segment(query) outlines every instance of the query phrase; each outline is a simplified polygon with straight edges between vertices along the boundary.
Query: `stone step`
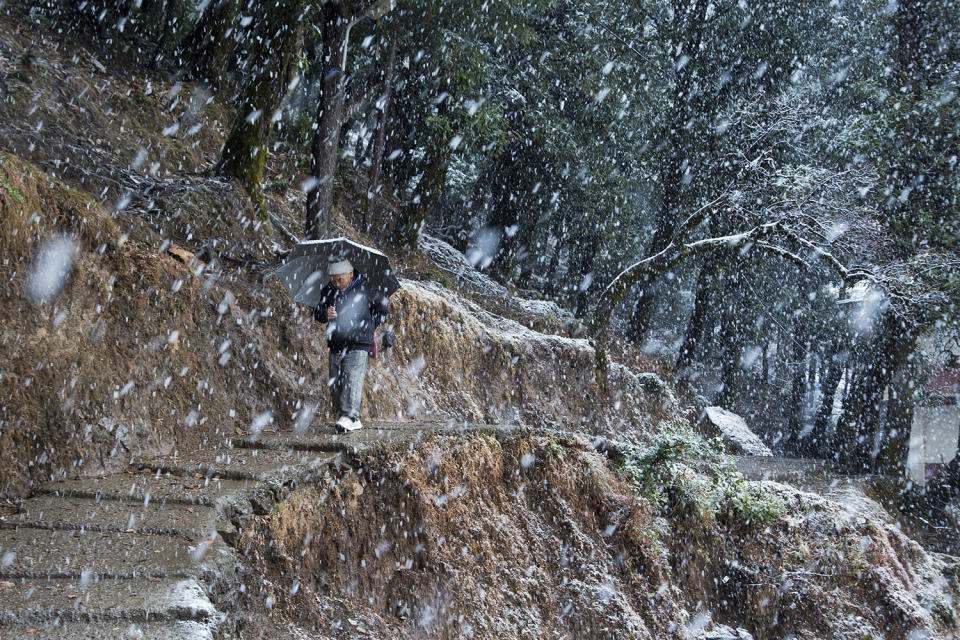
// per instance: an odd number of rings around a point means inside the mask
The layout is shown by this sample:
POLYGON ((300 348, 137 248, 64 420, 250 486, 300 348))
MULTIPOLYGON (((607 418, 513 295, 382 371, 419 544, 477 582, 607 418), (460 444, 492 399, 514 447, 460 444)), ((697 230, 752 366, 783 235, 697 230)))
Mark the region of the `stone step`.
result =
POLYGON ((365 424, 363 429, 347 433, 337 433, 329 428, 318 434, 311 433, 299 434, 288 432, 252 434, 238 436, 230 439, 230 445, 238 449, 254 449, 284 451, 341 452, 356 453, 380 446, 417 441, 435 434, 452 434, 480 430, 500 430, 506 428, 468 423, 408 423, 379 421, 365 424))
POLYGON ((250 480, 281 485, 308 475, 321 469, 339 460, 339 454, 321 455, 307 451, 232 448, 199 451, 172 457, 164 457, 140 461, 135 464, 138 469, 181 476, 197 476, 213 479, 250 480))
POLYGON ((84 623, 64 622, 42 627, 37 627, 30 625, 18 625, 6 628, 0 626, 0 639, 33 640, 129 640, 135 639, 150 640, 215 640, 216 623, 211 622, 181 621, 174 622, 142 623, 116 621, 107 623, 84 623))
POLYGON ((218 618, 219 614, 208 598, 204 587, 194 579, 137 579, 129 580, 108 578, 100 580, 47 580, 33 581, 29 579, 0 582, 0 628, 18 624, 44 627, 53 621, 80 622, 124 621, 129 622, 149 622, 183 620, 210 621, 218 618))
POLYGON ((237 564, 235 552, 219 536, 209 539, 136 533, 53 530, 24 528, 0 531, 0 579, 10 581, 21 578, 69 579, 174 577, 182 578, 193 577, 209 581, 234 570, 237 564))
POLYGON ((69 498, 83 498, 144 506, 195 505, 215 507, 225 520, 231 520, 234 516, 250 514, 265 515, 271 511, 277 500, 283 497, 273 486, 254 480, 209 479, 204 477, 178 476, 166 473, 162 475, 141 470, 133 474, 126 473, 102 478, 91 478, 47 483, 38 488, 37 494, 69 498))
POLYGON ((118 501, 65 497, 47 494, 36 497, 21 503, 20 512, 10 515, 0 515, 0 528, 37 528, 94 531, 133 531, 152 534, 178 534, 195 538, 210 537, 215 531, 228 540, 235 539, 236 528, 213 507, 204 505, 166 504, 151 502, 118 501))
POLYGON ((214 506, 223 502, 227 502, 254 491, 261 485, 255 480, 236 480, 220 478, 208 479, 201 473, 198 477, 167 475, 145 472, 119 474, 98 478, 86 478, 48 483, 39 487, 37 493, 69 497, 138 502, 142 504, 178 504, 214 506))
POLYGON ((236 449, 247 449, 270 450, 300 452, 331 453, 347 451, 351 448, 345 443, 339 441, 342 436, 336 435, 324 438, 290 435, 262 435, 258 436, 246 436, 234 437, 229 440, 230 446, 236 449))

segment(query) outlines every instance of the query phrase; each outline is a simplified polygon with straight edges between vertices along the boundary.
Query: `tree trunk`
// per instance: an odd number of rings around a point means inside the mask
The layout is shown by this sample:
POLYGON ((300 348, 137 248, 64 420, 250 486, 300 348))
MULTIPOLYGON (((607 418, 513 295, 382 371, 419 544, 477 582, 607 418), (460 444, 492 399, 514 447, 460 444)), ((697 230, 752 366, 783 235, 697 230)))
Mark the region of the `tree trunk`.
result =
MULTIPOLYGON (((671 129, 670 140, 670 154, 664 166, 664 171, 661 180, 664 187, 656 231, 647 252, 648 255, 656 254, 668 246, 672 239, 677 224, 680 205, 681 155, 680 143, 676 138, 680 136, 683 129, 671 129)), ((641 281, 637 299, 632 309, 628 331, 628 338, 637 343, 641 343, 648 329, 655 298, 655 292, 660 280, 660 274, 649 274, 641 281)), ((677 109, 674 118, 678 119, 683 117, 685 110, 677 109)))
POLYGON ((258 29, 259 41, 252 57, 251 68, 255 74, 244 88, 231 131, 225 143, 217 169, 218 174, 238 179, 249 193, 260 216, 265 218, 262 199, 262 181, 273 115, 283 95, 283 82, 294 56, 297 39, 297 26, 290 16, 299 14, 302 0, 280 0, 264 14, 258 29))
POLYGON ((311 175, 316 181, 316 186, 307 193, 305 234, 308 239, 321 239, 329 236, 331 224, 334 189, 334 180, 338 162, 340 134, 343 120, 344 104, 344 72, 340 68, 346 37, 348 22, 343 3, 327 1, 323 6, 323 30, 322 79, 320 97, 316 119, 317 129, 313 139, 311 175))
MULTIPOLYGON (((178 55, 190 70, 193 77, 203 80, 215 88, 226 87, 228 66, 233 53, 236 40, 238 5, 237 0, 212 0, 207 6, 194 27, 178 47, 178 55)), ((169 6, 170 0, 165 3, 169 6)))
POLYGON ((868 466, 869 456, 862 455, 863 447, 860 441, 861 433, 868 431, 864 424, 875 425, 879 413, 880 393, 877 382, 865 371, 861 372, 857 366, 851 374, 848 393, 845 398, 834 434, 832 449, 837 462, 851 470, 861 471, 868 466))
POLYGON ((913 384, 912 367, 909 362, 898 373, 889 388, 886 422, 881 439, 877 463, 878 471, 889 476, 899 476, 905 479, 908 475, 907 462, 915 402, 915 388, 913 384))
POLYGON ((158 4, 160 8, 160 15, 156 17, 156 21, 160 26, 160 36, 158 40, 151 59, 151 64, 152 68, 156 69, 162 59, 168 43, 172 29, 172 13, 171 6, 172 0, 159 0, 159 1, 145 7, 145 14, 149 16, 158 4))
POLYGON ((532 254, 535 250, 533 246, 536 228, 528 219, 521 217, 518 221, 520 229, 514 237, 514 249, 511 256, 511 266, 509 277, 517 287, 524 289, 528 288, 536 261, 532 254))
MULTIPOLYGON (((674 10, 673 41, 680 45, 679 50, 691 59, 684 65, 674 65, 674 83, 670 116, 663 134, 666 140, 667 158, 662 165, 660 183, 663 187, 656 228, 647 255, 658 253, 669 245, 680 220, 684 183, 685 133, 689 115, 690 93, 693 80, 693 73, 703 36, 703 28, 709 3, 705 0, 696 0, 687 11, 674 10)), ((634 342, 641 342, 647 330, 652 311, 659 274, 651 274, 644 279, 638 298, 632 310, 628 335, 634 342)))
POLYGON ((927 33, 927 4, 936 4, 928 0, 898 0, 892 22, 893 45, 896 62, 890 76, 889 90, 903 96, 906 108, 900 109, 890 127, 889 135, 884 138, 888 146, 885 155, 899 160, 889 173, 891 193, 913 193, 913 197, 887 199, 885 221, 892 232, 890 237, 899 256, 905 258, 916 251, 914 232, 917 218, 923 216, 923 201, 917 194, 923 192, 923 184, 931 177, 925 174, 934 162, 929 155, 929 124, 924 122, 923 96, 928 82, 925 77, 927 63, 932 52, 937 51, 937 45, 928 41, 931 35, 927 33))
POLYGON ((739 278, 737 272, 725 274, 722 296, 725 302, 721 315, 720 337, 722 342, 721 357, 721 373, 722 389, 718 399, 718 404, 730 408, 738 405, 742 378, 741 357, 742 344, 737 321, 738 309, 734 303, 739 283, 739 278))
POLYGON ((377 200, 380 194, 383 156, 386 148, 387 130, 389 122, 389 114, 393 91, 393 76, 397 47, 395 42, 391 44, 383 79, 384 85, 384 91, 379 104, 380 111, 377 130, 373 148, 370 184, 368 192, 368 205, 363 218, 363 230, 368 233, 370 223, 374 216, 377 200))
POLYGON ((827 457, 830 452, 830 436, 831 418, 836 394, 844 369, 844 362, 836 355, 830 359, 826 376, 821 383, 822 401, 815 417, 813 435, 815 441, 817 456, 823 458, 827 457))
POLYGON ((761 375, 763 384, 769 384, 769 356, 770 340, 763 342, 762 353, 762 370, 761 375))
POLYGON ((394 242, 397 246, 410 247, 416 246, 418 237, 427 216, 442 193, 445 182, 451 154, 448 143, 438 141, 430 150, 429 160, 423 174, 414 191, 414 195, 410 203, 403 207, 394 234, 394 242))
POLYGON ((159 26, 164 27, 164 14, 168 12, 166 8, 168 4, 168 0, 143 0, 140 6, 138 19, 141 21, 149 22, 149 26, 155 29, 159 26))
POLYGON ((512 144, 507 150, 487 163, 483 170, 474 183, 471 190, 471 197, 467 202, 462 217, 464 225, 457 237, 457 242, 453 245, 464 254, 469 250, 471 237, 473 232, 472 221, 484 219, 489 214, 487 201, 485 195, 487 191, 496 192, 496 186, 494 182, 502 169, 502 159, 511 153, 512 144))
POLYGON ((713 252, 707 258, 699 273, 693 311, 685 331, 684 340, 679 353, 676 368, 682 374, 693 362, 696 355, 702 352, 703 346, 707 333, 707 324, 710 317, 711 305, 711 294, 715 285, 717 258, 717 253, 713 252))
POLYGON ((580 250, 577 260, 577 267, 571 284, 578 289, 575 297, 574 316, 578 318, 584 317, 589 310, 590 300, 589 291, 592 286, 582 287, 584 277, 589 273, 593 272, 595 259, 598 252, 599 238, 591 235, 583 239, 579 246, 580 250))
POLYGON ((868 469, 871 465, 874 436, 884 413, 883 393, 889 384, 895 372, 899 370, 912 352, 916 342, 916 326, 906 324, 894 311, 887 310, 879 322, 864 368, 856 377, 844 402, 843 409, 836 431, 838 461, 849 469, 858 471, 868 469))
POLYGON ((807 357, 807 332, 805 323, 799 314, 795 314, 793 324, 791 350, 791 358, 794 368, 791 380, 791 389, 788 410, 788 421, 787 432, 784 439, 784 449, 790 453, 801 454, 806 447, 801 434, 805 428, 803 415, 806 391, 806 372, 804 364, 807 357))
MULTIPOLYGON (((557 277, 561 254, 566 241, 565 235, 562 233, 555 233, 557 241, 552 251, 547 270, 547 281, 545 289, 546 294, 552 296, 556 294, 558 279, 557 277)), ((562 226, 562 219, 561 223, 556 226, 562 226)))

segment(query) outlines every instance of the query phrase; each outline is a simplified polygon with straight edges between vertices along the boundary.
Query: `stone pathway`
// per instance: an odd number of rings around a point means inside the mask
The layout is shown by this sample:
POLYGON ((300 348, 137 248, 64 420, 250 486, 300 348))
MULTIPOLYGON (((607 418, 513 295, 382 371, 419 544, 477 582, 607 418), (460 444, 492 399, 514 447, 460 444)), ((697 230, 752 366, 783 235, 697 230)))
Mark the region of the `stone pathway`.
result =
POLYGON ((19 512, 0 516, 0 639, 118 639, 197 640, 232 637, 237 630, 237 615, 230 608, 247 567, 233 546, 244 517, 266 514, 296 486, 328 468, 344 464, 349 456, 380 445, 412 442, 434 433, 473 431, 492 427, 430 423, 375 423, 360 431, 340 436, 325 428, 314 434, 271 433, 227 439, 222 446, 175 457, 139 460, 123 473, 102 477, 50 483, 20 505, 19 512))

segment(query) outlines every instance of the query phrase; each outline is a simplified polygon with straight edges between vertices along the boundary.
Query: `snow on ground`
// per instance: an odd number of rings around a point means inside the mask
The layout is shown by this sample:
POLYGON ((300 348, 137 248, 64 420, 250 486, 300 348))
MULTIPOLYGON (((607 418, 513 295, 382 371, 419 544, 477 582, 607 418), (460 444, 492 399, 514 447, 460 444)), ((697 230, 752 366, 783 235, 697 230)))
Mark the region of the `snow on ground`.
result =
POLYGON ((465 255, 443 240, 425 233, 420 235, 419 247, 433 262, 437 267, 454 278, 460 287, 471 294, 483 297, 496 298, 515 305, 523 312, 530 315, 543 317, 552 316, 561 319, 571 317, 570 312, 563 309, 554 302, 548 301, 513 297, 508 289, 474 267, 465 255))
MULTIPOLYGON (((894 517, 865 492, 866 481, 853 478, 837 478, 829 488, 818 486, 800 488, 774 481, 760 481, 761 487, 777 495, 791 509, 786 521, 792 530, 812 532, 827 544, 838 535, 859 536, 858 552, 871 561, 866 566, 864 580, 872 583, 878 597, 897 602, 900 609, 906 612, 915 623, 922 621, 925 626, 932 626, 931 611, 937 608, 947 611, 952 600, 951 587, 946 576, 960 568, 960 559, 943 553, 927 553, 921 545, 908 537, 894 517)), ((909 637, 933 637, 923 634, 909 637)))
MULTIPOLYGON (((639 436, 658 420, 674 415, 678 409, 677 400, 667 384, 651 373, 638 373, 619 363, 609 362, 604 382, 596 377, 594 348, 588 340, 540 332, 485 308, 482 301, 462 297, 436 282, 401 280, 402 289, 419 305, 439 312, 436 322, 450 323, 448 334, 458 336, 457 341, 465 350, 459 357, 489 368, 481 371, 468 368, 462 375, 479 376, 488 381, 472 391, 478 396, 472 400, 464 396, 461 409, 492 393, 506 403, 494 411, 488 408, 484 419, 505 419, 503 415, 531 412, 564 422, 567 428, 586 428, 587 433, 607 435, 629 440, 627 431, 639 436), (506 356, 507 360, 497 363, 482 356, 491 349, 506 356), (495 379, 510 387, 502 397, 490 385, 495 379)), ((417 383, 425 397, 436 397, 437 390, 422 386, 428 383, 421 379, 417 383)), ((471 388, 471 384, 465 380, 459 385, 460 391, 471 388)))
POLYGON ((445 303, 451 306, 454 312, 471 319, 477 323, 477 327, 499 341, 516 345, 524 344, 530 346, 541 344, 551 347, 558 347, 579 350, 592 348, 588 340, 580 338, 570 338, 553 334, 547 334, 536 331, 514 320, 495 314, 478 303, 453 294, 440 284, 428 281, 401 280, 401 285, 418 295, 440 303, 445 303))
POLYGON ((419 239, 419 247, 434 263, 437 267, 454 277, 459 285, 471 293, 506 298, 510 295, 506 288, 488 276, 475 269, 463 254, 448 243, 438 238, 422 233, 419 239))

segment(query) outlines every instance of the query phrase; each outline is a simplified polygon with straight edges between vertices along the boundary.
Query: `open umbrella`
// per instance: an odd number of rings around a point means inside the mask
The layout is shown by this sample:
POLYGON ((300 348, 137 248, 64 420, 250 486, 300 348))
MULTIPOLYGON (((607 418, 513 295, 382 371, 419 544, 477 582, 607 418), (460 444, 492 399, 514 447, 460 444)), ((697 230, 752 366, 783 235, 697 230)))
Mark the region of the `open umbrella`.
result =
POLYGON ((332 257, 336 260, 348 259, 357 274, 362 274, 370 285, 387 297, 399 289, 400 285, 390 266, 388 257, 377 250, 354 242, 344 237, 334 239, 312 240, 301 242, 292 249, 284 263, 272 274, 278 276, 294 301, 313 307, 319 303, 321 291, 328 280, 327 267, 332 257))

